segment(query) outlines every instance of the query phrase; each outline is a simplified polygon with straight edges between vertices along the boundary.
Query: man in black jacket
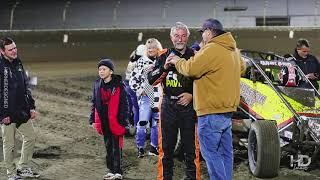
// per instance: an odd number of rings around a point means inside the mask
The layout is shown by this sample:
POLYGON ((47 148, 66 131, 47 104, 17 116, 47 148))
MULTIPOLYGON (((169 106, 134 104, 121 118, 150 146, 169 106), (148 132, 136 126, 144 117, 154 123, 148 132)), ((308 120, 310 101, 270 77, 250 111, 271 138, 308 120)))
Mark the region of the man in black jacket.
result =
POLYGON ((195 129, 196 123, 196 116, 192 102, 193 80, 178 73, 176 69, 165 65, 166 60, 169 55, 173 53, 180 57, 187 59, 194 55, 193 49, 187 47, 187 43, 190 33, 187 26, 181 22, 177 22, 175 26, 172 27, 170 35, 174 48, 168 49, 157 59, 155 66, 148 74, 148 79, 150 84, 155 85, 162 82, 163 90, 163 98, 160 110, 160 122, 159 124, 161 131, 159 131, 159 151, 158 174, 158 179, 172 180, 173 176, 173 156, 177 138, 178 129, 180 129, 180 136, 185 156, 186 172, 186 179, 200 179, 199 160, 199 155, 199 151, 195 129))
MULTIPOLYGON (((297 42, 295 50, 294 48, 294 52, 293 56, 295 57, 296 61, 295 60, 296 63, 304 73, 316 89, 319 89, 319 84, 318 86, 317 80, 319 80, 319 77, 320 65, 316 57, 310 54, 309 55, 310 49, 310 45, 307 39, 300 39, 297 42)), ((312 88, 311 85, 306 82, 302 81, 301 81, 299 85, 299 87, 310 88, 312 88)))
POLYGON ((0 120, 2 132, 3 148, 3 152, 5 164, 6 164, 8 179, 11 180, 21 179, 21 177, 39 177, 40 175, 32 170, 29 165, 32 158, 36 136, 32 123, 29 119, 35 119, 36 115, 35 106, 35 102, 32 97, 30 89, 28 87, 27 77, 21 61, 17 55, 17 46, 11 38, 6 37, 1 40, 0 49, 1 54, 0 59, 0 120), (22 134, 23 142, 21 153, 21 157, 16 170, 14 162, 15 132, 17 131, 22 134))

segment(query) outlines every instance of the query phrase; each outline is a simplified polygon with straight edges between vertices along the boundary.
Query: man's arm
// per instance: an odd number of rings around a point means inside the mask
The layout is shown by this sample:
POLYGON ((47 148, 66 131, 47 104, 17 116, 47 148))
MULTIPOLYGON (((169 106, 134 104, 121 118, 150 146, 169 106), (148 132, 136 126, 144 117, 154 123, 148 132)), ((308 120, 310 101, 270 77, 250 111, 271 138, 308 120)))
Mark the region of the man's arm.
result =
MULTIPOLYGON (((29 107, 30 107, 30 111, 31 119, 35 119, 36 118, 35 101, 32 96, 31 87, 31 85, 30 85, 28 76, 26 72, 23 67, 23 69, 23 73, 22 71, 23 75, 22 73, 24 80, 25 88, 26 92, 25 97, 29 107)), ((22 65, 21 63, 22 68, 23 66, 22 65)))
MULTIPOLYGON (((150 71, 148 72, 147 76, 149 84, 153 85, 154 86, 162 82, 163 80, 167 75, 168 70, 164 68, 166 57, 166 56, 167 55, 163 54, 157 58, 156 61, 154 68, 150 71)), ((167 51, 163 52, 166 53, 166 52, 167 51)))
POLYGON ((206 50, 200 50, 195 56, 191 57, 188 61, 182 58, 175 56, 173 60, 172 60, 176 67, 177 71, 185 76, 193 77, 195 78, 199 78, 208 71, 209 63, 211 63, 207 55, 206 50))
POLYGON ((26 92, 27 97, 28 95, 28 102, 30 109, 35 110, 36 106, 35 108, 35 101, 32 96, 31 87, 29 83, 28 82, 28 77, 25 71, 23 71, 23 76, 25 84, 26 92))

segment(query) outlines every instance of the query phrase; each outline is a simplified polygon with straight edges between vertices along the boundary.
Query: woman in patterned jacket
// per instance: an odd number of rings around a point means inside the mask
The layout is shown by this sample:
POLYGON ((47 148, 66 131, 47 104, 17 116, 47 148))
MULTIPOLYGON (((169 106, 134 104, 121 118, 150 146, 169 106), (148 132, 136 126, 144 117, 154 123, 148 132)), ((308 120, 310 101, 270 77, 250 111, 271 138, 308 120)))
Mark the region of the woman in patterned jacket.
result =
POLYGON ((146 131, 149 124, 149 120, 151 119, 151 146, 150 150, 149 155, 158 155, 158 133, 157 122, 159 118, 159 111, 158 107, 161 93, 161 85, 154 87, 148 83, 147 77, 148 69, 154 65, 156 58, 162 50, 161 44, 156 38, 151 38, 146 41, 146 50, 145 55, 139 58, 133 71, 132 71, 129 83, 131 88, 135 91, 137 96, 139 100, 139 120, 137 124, 136 141, 137 146, 138 150, 138 157, 140 158, 144 157, 145 151, 146 131))

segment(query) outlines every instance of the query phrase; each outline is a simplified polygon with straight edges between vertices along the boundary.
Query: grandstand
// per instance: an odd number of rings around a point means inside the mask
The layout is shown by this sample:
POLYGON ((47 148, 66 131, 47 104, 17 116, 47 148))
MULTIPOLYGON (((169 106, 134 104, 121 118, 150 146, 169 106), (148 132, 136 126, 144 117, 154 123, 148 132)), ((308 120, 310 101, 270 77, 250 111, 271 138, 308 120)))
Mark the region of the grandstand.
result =
POLYGON ((250 0, 199 0, 197 1, 185 0, 86 0, 1 0, 0 13, 0 30, 11 30, 68 29, 88 29, 121 28, 147 28, 170 27, 175 21, 182 21, 192 27, 200 27, 200 22, 209 17, 214 17, 222 21, 225 27, 233 28, 246 27, 269 26, 308 27, 318 27, 320 24, 319 10, 320 0, 250 0))

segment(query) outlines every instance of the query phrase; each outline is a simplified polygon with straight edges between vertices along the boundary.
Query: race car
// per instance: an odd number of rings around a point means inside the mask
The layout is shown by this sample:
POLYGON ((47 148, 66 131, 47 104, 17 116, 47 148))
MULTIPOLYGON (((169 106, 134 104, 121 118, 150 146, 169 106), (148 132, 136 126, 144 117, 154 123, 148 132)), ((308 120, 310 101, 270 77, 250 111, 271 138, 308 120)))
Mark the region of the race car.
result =
POLYGON ((307 170, 316 159, 320 143, 320 95, 302 71, 294 62, 294 57, 289 55, 281 56, 274 53, 270 53, 242 50, 242 58, 246 61, 247 67, 246 73, 241 77, 240 88, 241 101, 237 111, 233 116, 233 133, 237 143, 247 148, 249 165, 250 170, 254 176, 262 178, 268 178, 277 176, 279 171, 280 163, 280 158, 288 158, 290 167, 296 169, 302 169, 307 170), (303 81, 311 84, 312 89, 302 88, 298 85, 303 81))

